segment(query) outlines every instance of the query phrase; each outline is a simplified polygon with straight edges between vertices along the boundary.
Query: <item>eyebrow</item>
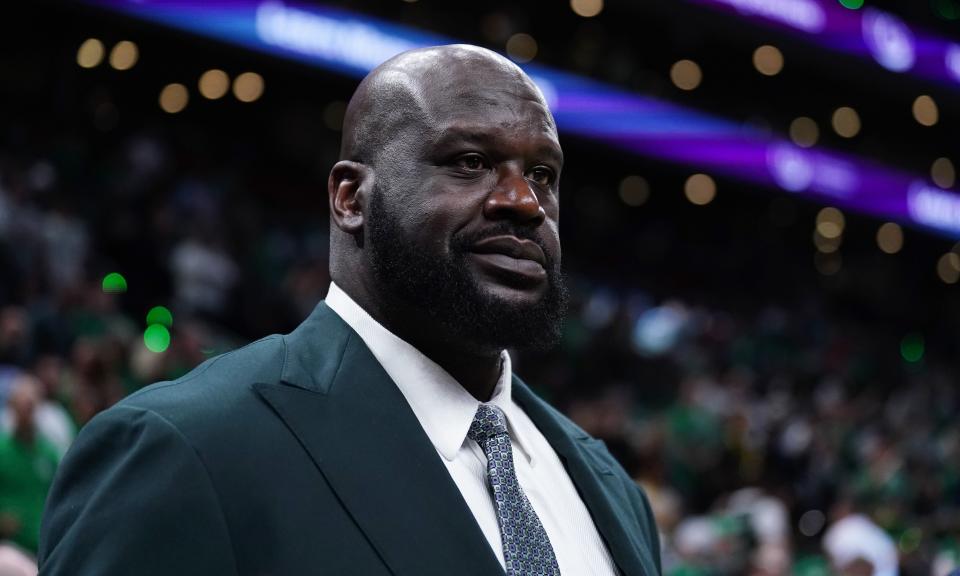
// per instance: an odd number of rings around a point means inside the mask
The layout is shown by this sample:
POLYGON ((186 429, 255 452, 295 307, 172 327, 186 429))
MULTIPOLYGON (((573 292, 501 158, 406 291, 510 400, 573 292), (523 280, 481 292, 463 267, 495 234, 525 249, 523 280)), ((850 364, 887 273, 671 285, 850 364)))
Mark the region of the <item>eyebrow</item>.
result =
MULTIPOLYGON (((435 140, 435 149, 442 149, 462 143, 469 143, 492 147, 496 147, 499 137, 487 127, 465 128, 459 127, 450 127, 442 131, 435 140)), ((562 150, 544 137, 542 142, 533 148, 534 155, 538 157, 545 157, 562 166, 564 159, 562 150)))

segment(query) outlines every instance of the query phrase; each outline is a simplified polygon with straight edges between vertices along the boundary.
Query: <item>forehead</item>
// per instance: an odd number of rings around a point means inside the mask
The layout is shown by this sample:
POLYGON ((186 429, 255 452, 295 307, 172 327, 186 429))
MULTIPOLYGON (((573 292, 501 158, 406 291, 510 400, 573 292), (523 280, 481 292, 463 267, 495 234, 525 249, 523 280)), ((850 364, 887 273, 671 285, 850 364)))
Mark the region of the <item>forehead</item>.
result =
POLYGON ((451 86, 430 86, 421 101, 425 104, 428 127, 436 143, 451 139, 467 137, 521 141, 542 147, 556 149, 559 156, 559 144, 556 127, 552 115, 538 92, 530 84, 515 82, 507 85, 479 86, 474 83, 451 86))

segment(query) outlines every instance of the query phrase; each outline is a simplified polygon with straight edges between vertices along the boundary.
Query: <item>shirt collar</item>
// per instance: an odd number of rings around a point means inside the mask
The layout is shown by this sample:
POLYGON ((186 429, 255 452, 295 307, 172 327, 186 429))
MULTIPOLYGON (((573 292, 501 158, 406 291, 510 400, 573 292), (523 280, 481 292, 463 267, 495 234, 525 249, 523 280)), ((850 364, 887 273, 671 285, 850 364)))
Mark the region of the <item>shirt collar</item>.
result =
MULTIPOLYGON (((388 330, 374 319, 344 291, 332 282, 326 300, 327 305, 343 319, 361 338, 404 396, 436 450, 448 461, 453 461, 464 442, 480 402, 471 395, 445 370, 411 345, 388 330)), ((532 452, 523 435, 517 429, 517 418, 515 410, 520 410, 512 400, 512 365, 509 353, 505 349, 501 354, 501 375, 488 403, 495 405, 504 412, 511 437, 532 464, 532 452)))

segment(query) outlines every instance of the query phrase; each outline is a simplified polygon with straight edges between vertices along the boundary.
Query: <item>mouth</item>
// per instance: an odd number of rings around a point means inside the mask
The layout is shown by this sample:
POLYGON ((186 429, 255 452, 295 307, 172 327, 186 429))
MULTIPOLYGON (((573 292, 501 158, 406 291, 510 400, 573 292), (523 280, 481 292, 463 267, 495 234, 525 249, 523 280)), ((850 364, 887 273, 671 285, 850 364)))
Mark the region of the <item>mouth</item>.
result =
POLYGON ((487 270, 499 276, 511 279, 532 282, 540 282, 546 278, 546 256, 538 244, 530 240, 524 240, 511 236, 497 236, 482 240, 473 245, 470 249, 471 256, 487 270))

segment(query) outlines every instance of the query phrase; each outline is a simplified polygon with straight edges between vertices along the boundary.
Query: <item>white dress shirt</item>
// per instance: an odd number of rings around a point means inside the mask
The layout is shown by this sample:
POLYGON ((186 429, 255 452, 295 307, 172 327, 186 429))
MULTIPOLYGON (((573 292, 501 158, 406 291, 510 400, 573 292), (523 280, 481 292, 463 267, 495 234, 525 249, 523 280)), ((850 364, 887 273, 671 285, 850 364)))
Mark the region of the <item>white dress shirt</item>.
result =
MULTIPOLYGON (((470 394, 444 369, 381 325, 335 284, 331 283, 326 302, 361 338, 401 391, 439 455, 500 562, 504 566, 501 536, 494 505, 487 483, 487 458, 477 443, 467 438, 467 433, 480 402, 470 394)), ((561 572, 565 576, 614 575, 617 569, 584 504, 558 456, 530 419, 511 397, 512 375, 510 355, 505 350, 501 354, 501 374, 489 403, 498 406, 505 414, 513 450, 515 467, 519 483, 541 521, 553 547, 561 572)))

